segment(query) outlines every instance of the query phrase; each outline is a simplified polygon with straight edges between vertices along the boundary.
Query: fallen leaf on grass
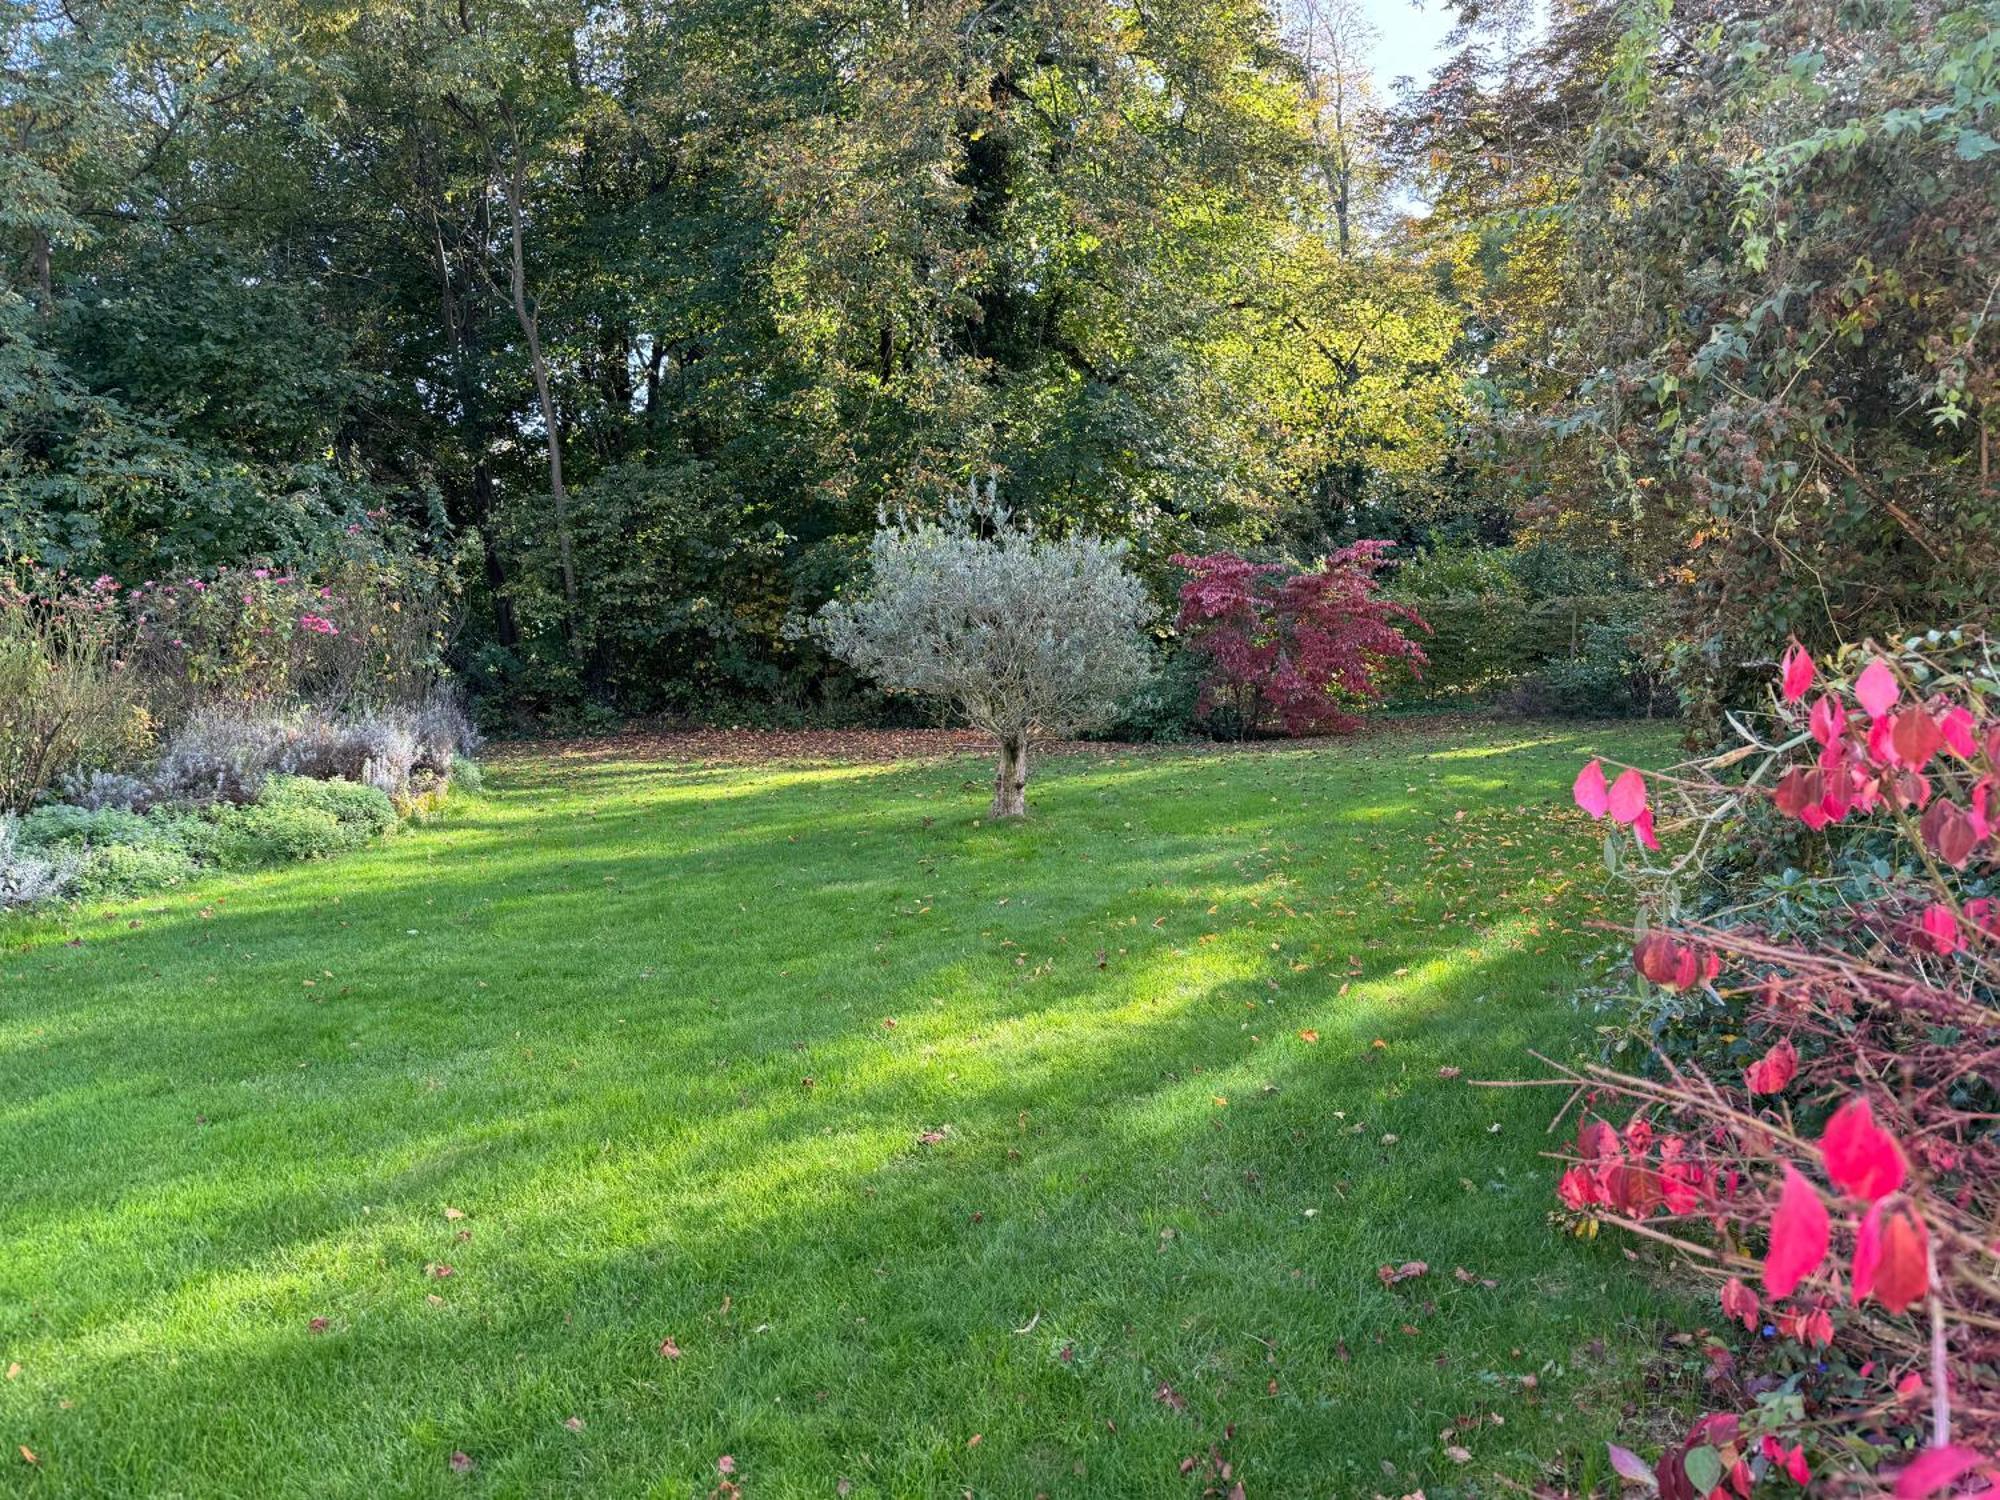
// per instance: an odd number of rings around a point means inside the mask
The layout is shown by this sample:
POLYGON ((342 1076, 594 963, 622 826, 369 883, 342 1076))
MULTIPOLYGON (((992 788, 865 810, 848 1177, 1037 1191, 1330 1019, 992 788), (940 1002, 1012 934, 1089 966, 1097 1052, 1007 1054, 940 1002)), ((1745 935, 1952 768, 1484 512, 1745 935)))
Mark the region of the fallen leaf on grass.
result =
POLYGON ((464 1211, 451 1206, 446 1206, 443 1212, 447 1221, 455 1221, 466 1217, 464 1211))
POLYGON ((1392 1286, 1404 1281, 1426 1275, 1429 1269, 1427 1263, 1411 1259, 1396 1267, 1385 1263, 1379 1267, 1377 1273, 1378 1277, 1385 1286, 1392 1286))
POLYGON ((1606 1443, 1607 1452, 1612 1468, 1626 1482, 1658 1488, 1658 1480, 1653 1468, 1635 1453, 1614 1443, 1606 1443))
POLYGON ((1438 1073, 1439 1078, 1448 1081, 1458 1079, 1462 1074, 1462 1070, 1456 1066, 1447 1065, 1439 1068, 1438 1073))
POLYGON ((17 1362, 13 1362, 9 1364, 6 1373, 6 1378, 11 1381, 17 1379, 22 1372, 22 1366, 17 1362))
POLYGON ((1460 1464, 1470 1463, 1473 1456, 1470 1451, 1459 1445, 1446 1446, 1444 1451, 1446 1456, 1454 1462, 1460 1464))
POLYGON ((974 1433, 967 1441, 966 1448, 972 1448, 978 1446, 983 1440, 983 1435, 979 1433, 974 1433))
POLYGON ((587 1423, 581 1418, 573 1415, 565 1420, 564 1425, 568 1430, 574 1433, 583 1431, 587 1423))
POLYGON ((673 1337, 668 1337, 663 1339, 658 1348, 659 1357, 670 1359, 679 1359, 683 1354, 673 1337))
POLYGON ((732 1475, 736 1469, 736 1463, 732 1455, 724 1454, 717 1459, 717 1470, 724 1475, 732 1475))
POLYGON ((425 1266, 426 1274, 440 1280, 449 1278, 455 1274, 454 1268, 447 1263, 432 1263, 425 1266))
POLYGON ((475 1466, 474 1461, 469 1455, 462 1451, 455 1450, 451 1455, 449 1461, 449 1466, 454 1473, 464 1474, 471 1472, 475 1466))
POLYGON ((309 1319, 308 1328, 309 1333, 317 1335, 326 1332, 330 1325, 329 1319, 323 1316, 317 1316, 309 1319))
POLYGON ((37 1454, 25 1444, 19 1446, 19 1453, 25 1462, 32 1465, 39 1464, 40 1460, 37 1454))
POLYGON ((1300 1039, 1308 1044, 1316 1044, 1320 1039, 1319 1033, 1313 1029, 1303 1029, 1297 1033, 1300 1039))
POLYGON ((1167 1382, 1162 1382, 1155 1393, 1155 1398, 1178 1413, 1184 1413, 1187 1406, 1186 1398, 1174 1389, 1167 1382))

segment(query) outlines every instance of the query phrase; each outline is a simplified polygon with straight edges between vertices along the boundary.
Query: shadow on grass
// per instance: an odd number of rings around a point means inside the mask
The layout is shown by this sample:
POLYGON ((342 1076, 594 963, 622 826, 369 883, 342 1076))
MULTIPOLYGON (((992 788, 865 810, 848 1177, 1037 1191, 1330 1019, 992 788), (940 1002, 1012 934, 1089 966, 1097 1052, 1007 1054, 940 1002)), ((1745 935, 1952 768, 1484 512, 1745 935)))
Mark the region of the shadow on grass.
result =
MULTIPOLYGON (((1438 1424, 1493 1400, 1628 1309, 1615 1293, 1579 1290, 1597 1252, 1539 1244, 1538 1102, 1445 1085, 1439 1063, 1502 1069, 1551 1028, 1542 997, 1570 971, 1497 930, 1471 944, 1387 922, 1322 932, 1368 953, 1359 981, 1334 956, 1292 969, 1318 918, 1219 920, 1207 907, 1329 874, 1292 868, 1241 794, 1216 824, 1123 836, 1133 802, 1173 791, 1166 765, 1119 773, 1127 805, 1098 814, 1096 766, 1049 780, 1049 823, 1027 829, 924 828, 935 773, 867 788, 879 811, 788 814, 781 784, 730 801, 765 810, 753 833, 681 825, 682 848, 648 849, 650 810, 532 825, 507 802, 353 863, 339 896, 299 909, 324 872, 283 872, 220 908, 5 962, 37 983, 31 1011, 7 1026, 1 1125, 24 1165, 0 1194, 6 1341, 63 1367, 66 1400, 153 1426, 154 1448, 70 1432, 67 1451, 100 1488, 213 1489, 218 1476, 170 1414, 209 1412, 280 1491, 308 1465, 330 1494, 444 1491, 454 1448, 478 1453, 482 1483, 503 1490, 642 1492, 669 1472, 696 1486, 724 1450, 758 1466, 766 1493, 821 1493, 827 1457, 882 1494, 1060 1486, 1098 1493, 1176 1493, 1172 1461, 1237 1424, 1236 1461, 1271 1494, 1296 1483, 1375 1486, 1386 1462, 1427 1473, 1438 1424), (1385 1289, 1373 1266, 1416 1256, 1440 1268, 1437 1285, 1385 1289), (851 840, 895 834, 882 866, 855 871, 851 840), (1507 1277, 1498 1291, 1441 1279, 1454 1260, 1507 1277), (1035 890, 1010 890, 1020 859, 1042 861, 1035 890), (1058 877, 1047 861, 1083 848, 1091 858, 1058 877), (190 996, 162 992, 165 972, 201 983, 190 996), (895 910, 931 891, 928 916, 895 910)), ((1564 1442, 1536 1404, 1509 1406, 1510 1438, 1545 1457, 1564 1442)), ((1322 825, 1366 827, 1389 803, 1356 799, 1322 825)), ((1338 889, 1350 895, 1382 872, 1364 859, 1338 889)))

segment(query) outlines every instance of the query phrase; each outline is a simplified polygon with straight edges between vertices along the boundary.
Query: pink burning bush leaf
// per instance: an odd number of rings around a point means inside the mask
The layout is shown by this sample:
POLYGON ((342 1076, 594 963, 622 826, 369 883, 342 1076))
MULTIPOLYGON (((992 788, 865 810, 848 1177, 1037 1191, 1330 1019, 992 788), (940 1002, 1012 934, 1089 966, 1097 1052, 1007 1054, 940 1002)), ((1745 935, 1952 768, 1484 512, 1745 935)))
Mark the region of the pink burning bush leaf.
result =
POLYGON ((1812 657, 1804 648, 1794 641, 1783 657, 1781 664, 1781 688, 1784 702, 1800 701, 1812 687, 1816 674, 1816 668, 1812 657))
POLYGON ((1873 1202, 1902 1188, 1907 1169, 1902 1153, 1893 1138, 1876 1124, 1868 1100, 1856 1097, 1843 1104, 1830 1118, 1819 1142, 1829 1178, 1844 1192, 1873 1202))
POLYGON ((1797 1074, 1799 1061, 1796 1048, 1789 1038, 1784 1038, 1772 1046, 1764 1055, 1745 1070, 1745 1082, 1747 1089, 1753 1094, 1782 1092, 1797 1074))
POLYGON ((1610 787, 1607 802, 1608 815, 1617 823, 1628 825, 1634 823, 1648 809, 1648 793, 1643 775, 1635 769, 1628 769, 1620 774, 1610 787))
POLYGON ((1872 718, 1881 718, 1898 700, 1902 689, 1893 671, 1881 658, 1876 658, 1861 672, 1854 685, 1855 697, 1872 718))
POLYGON ((1764 1265, 1764 1284, 1767 1294, 1775 1298, 1789 1297, 1803 1279, 1821 1266, 1829 1246, 1831 1221, 1818 1192, 1790 1163, 1786 1163, 1780 1203, 1770 1229, 1770 1241, 1764 1265))
POLYGON ((1852 1297, 1857 1307, 1871 1295, 1891 1313, 1901 1313, 1929 1293, 1928 1233, 1921 1220, 1904 1207, 1888 1213, 1886 1200, 1876 1202, 1865 1216, 1857 1234, 1851 1269, 1852 1297))
POLYGON ((1573 797, 1576 805, 1594 819, 1603 819, 1609 808, 1608 786, 1601 761, 1593 758, 1579 772, 1573 785, 1573 797))

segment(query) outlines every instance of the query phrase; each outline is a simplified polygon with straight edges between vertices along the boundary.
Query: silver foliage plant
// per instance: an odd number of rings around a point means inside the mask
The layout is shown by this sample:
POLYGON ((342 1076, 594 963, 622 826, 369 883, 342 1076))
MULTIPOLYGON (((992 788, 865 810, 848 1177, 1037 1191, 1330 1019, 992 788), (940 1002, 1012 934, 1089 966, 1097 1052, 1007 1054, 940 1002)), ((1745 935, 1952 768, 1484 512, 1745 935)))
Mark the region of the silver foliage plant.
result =
POLYGON ((78 876, 78 862, 72 854, 22 849, 18 835, 19 823, 13 815, 0 813, 0 909, 17 906, 31 906, 59 899, 69 893, 78 876))
POLYGON ((1151 672, 1143 631, 1154 613, 1141 584, 1125 567, 1126 546, 1091 536, 1042 537, 992 504, 990 487, 985 503, 960 502, 941 519, 884 524, 870 543, 870 579, 864 593, 826 605, 814 620, 814 631, 834 655, 891 690, 948 703, 967 725, 994 735, 999 749, 992 813, 996 818, 1024 816, 1028 752, 1033 743, 1106 723, 1120 699, 1151 672))
POLYGON ((196 805, 217 801, 249 803, 269 775, 293 775, 322 780, 340 778, 376 787, 395 800, 447 781, 456 759, 478 747, 478 734, 453 695, 440 690, 419 703, 342 717, 319 708, 265 709, 212 706, 193 713, 165 744, 148 784, 151 801, 196 805))

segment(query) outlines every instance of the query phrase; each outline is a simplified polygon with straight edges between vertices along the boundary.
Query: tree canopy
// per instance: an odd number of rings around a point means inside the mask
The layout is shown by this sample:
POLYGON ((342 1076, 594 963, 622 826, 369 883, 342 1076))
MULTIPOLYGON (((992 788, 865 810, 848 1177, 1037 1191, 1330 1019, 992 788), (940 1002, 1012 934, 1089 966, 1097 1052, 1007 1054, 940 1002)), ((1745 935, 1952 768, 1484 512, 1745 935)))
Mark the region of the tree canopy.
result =
POLYGON ((473 681, 532 711, 595 699, 625 710, 819 701, 837 679, 797 624, 855 575, 879 512, 934 515, 977 474, 1040 527, 1120 538, 1160 602, 1181 582, 1170 557, 1226 549, 1298 563, 1361 539, 1607 547, 1637 584, 1685 594, 1677 650, 1716 687, 1788 633, 1829 637, 1975 602, 1990 571, 1995 9, 1933 1, 1661 9, 1628 1, 1468 8, 1445 67, 1397 92, 1369 70, 1370 29, 1353 0, 385 0, 3 0, 0 37, 0 555, 136 579, 263 558, 304 565, 339 539, 425 553, 467 584, 462 656, 473 681))

